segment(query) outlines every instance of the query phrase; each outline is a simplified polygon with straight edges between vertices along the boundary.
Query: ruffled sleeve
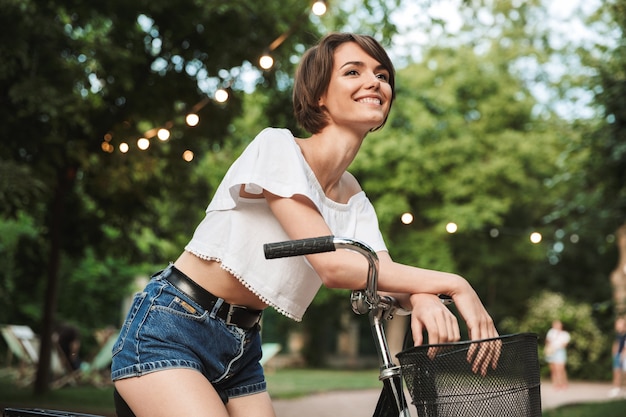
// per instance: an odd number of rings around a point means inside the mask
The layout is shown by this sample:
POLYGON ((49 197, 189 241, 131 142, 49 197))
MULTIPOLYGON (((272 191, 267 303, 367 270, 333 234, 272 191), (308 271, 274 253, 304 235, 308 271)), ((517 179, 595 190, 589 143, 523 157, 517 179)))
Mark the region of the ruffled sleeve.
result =
POLYGON ((233 209, 238 203, 240 186, 245 185, 245 190, 252 194, 260 194, 264 189, 276 195, 283 197, 290 197, 297 194, 302 194, 314 201, 308 181, 307 172, 303 169, 302 156, 291 132, 286 129, 266 128, 258 134, 229 169, 206 211, 233 209))

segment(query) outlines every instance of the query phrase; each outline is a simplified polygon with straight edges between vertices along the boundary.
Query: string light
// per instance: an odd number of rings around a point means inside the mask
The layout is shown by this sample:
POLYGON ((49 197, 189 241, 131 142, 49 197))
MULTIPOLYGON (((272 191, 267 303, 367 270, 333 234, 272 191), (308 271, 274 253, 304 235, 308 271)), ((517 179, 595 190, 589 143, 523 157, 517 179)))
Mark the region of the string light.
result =
POLYGON ((401 221, 402 223, 407 225, 412 223, 414 219, 413 215, 411 213, 407 212, 406 212, 401 215, 401 221))
POLYGON ((274 63, 274 62, 273 58, 268 54, 270 53, 266 53, 260 57, 259 62, 260 67, 265 70, 271 69, 274 63))
POLYGON ((533 244, 537 244, 541 242, 542 240, 542 236, 541 234, 537 232, 534 232, 530 234, 530 240, 533 244))
MULTIPOLYGON (((276 49, 292 34, 294 30, 300 26, 300 20, 308 15, 304 14, 293 22, 289 29, 276 38, 269 46, 259 59, 259 65, 262 70, 270 70, 274 65, 274 58, 269 54, 276 49)), ((147 150, 150 146, 150 138, 156 137, 163 142, 169 140, 171 133, 170 129, 174 126, 173 122, 169 121, 163 127, 151 129, 143 134, 143 136, 137 140, 137 147, 141 150, 147 150)), ((201 101, 193 106, 185 118, 186 124, 191 127, 197 126, 200 120, 198 112, 210 102, 210 98, 206 97, 201 101)), ((325 0, 316 0, 311 7, 311 12, 317 16, 323 16, 327 11, 327 5, 325 0)), ((216 102, 221 103, 225 103, 229 98, 229 94, 226 88, 218 88, 213 97, 216 102)), ((111 143, 113 136, 111 133, 107 133, 104 138, 101 147, 104 152, 110 153, 114 153, 114 148, 111 143)), ((123 154, 129 152, 131 146, 126 142, 122 142, 118 147, 119 151, 123 154)), ((194 157, 194 153, 190 150, 186 150, 182 156, 185 161, 190 162, 194 157)))
POLYGON ((325 1, 317 0, 312 6, 312 11, 315 15, 320 16, 324 15, 326 13, 327 9, 326 3, 325 1))
POLYGON ((185 150, 187 151, 183 152, 183 158, 186 162, 190 162, 192 161, 194 157, 194 153, 190 150, 185 150))
POLYGON ((166 141, 168 140, 170 136, 170 132, 168 129, 162 128, 157 131, 157 135, 158 139, 162 141, 166 141))
POLYGON ((150 141, 146 138, 139 138, 137 141, 137 145, 140 150, 144 150, 148 149, 150 145, 150 141))
MULTIPOLYGON (((542 233, 534 231, 528 235, 529 239, 532 244, 538 244, 542 242, 543 238, 542 233)), ((414 220, 413 214, 409 212, 405 212, 401 214, 400 219, 403 224, 408 225, 412 224, 414 220)), ((450 234, 455 234, 458 230, 458 225, 454 222, 448 222, 445 227, 446 232, 450 234)), ((498 228, 492 227, 494 228, 489 229, 488 233, 491 238, 498 238, 502 232, 498 228)), ((574 233, 570 237, 570 242, 575 244, 579 242, 580 238, 579 235, 574 233)), ((514 231, 509 231, 508 235, 518 235, 525 234, 518 231, 512 230, 514 231)), ((557 233, 557 237, 562 238, 563 234, 559 237, 557 233)))
POLYGON ((216 92, 214 97, 217 102, 222 103, 226 102, 228 100, 229 96, 229 94, 227 90, 223 89, 218 89, 216 92))
POLYGON ((198 115, 194 113, 191 113, 187 115, 185 120, 188 126, 193 127, 197 126, 199 122, 199 117, 198 115))
POLYGON ((101 147, 101 148, 104 152, 111 153, 113 152, 113 146, 109 143, 105 141, 106 142, 102 142, 101 147))

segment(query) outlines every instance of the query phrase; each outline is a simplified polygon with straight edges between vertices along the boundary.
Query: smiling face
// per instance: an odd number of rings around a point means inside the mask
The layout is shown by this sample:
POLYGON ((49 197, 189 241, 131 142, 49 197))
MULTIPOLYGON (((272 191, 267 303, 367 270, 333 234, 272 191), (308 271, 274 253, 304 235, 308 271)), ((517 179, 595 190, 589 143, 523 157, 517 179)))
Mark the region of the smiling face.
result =
MULTIPOLYGON (((341 74, 340 70, 342 65, 350 62, 356 65, 356 70, 351 75, 355 84, 359 79, 364 80, 363 75, 370 76, 372 69, 368 65, 374 61, 378 61, 373 66, 378 77, 382 77, 382 69, 387 71, 387 83, 391 88, 391 93, 389 97, 386 89, 380 91, 380 95, 387 94, 387 100, 382 104, 388 107, 387 114, 395 97, 395 71, 392 63, 388 55, 380 43, 371 36, 348 33, 331 33, 320 40, 318 44, 310 48, 304 53, 296 71, 292 96, 293 100, 294 115, 299 125, 312 134, 319 133, 333 121, 330 116, 339 116, 334 112, 330 115, 327 108, 321 105, 321 99, 328 100, 324 104, 330 106, 334 87, 329 87, 331 82, 337 83, 341 74)), ((381 128, 385 120, 375 127, 381 128)))
POLYGON ((329 125, 334 125, 356 129, 365 134, 383 124, 389 112, 392 99, 392 88, 389 82, 390 74, 381 63, 367 53, 356 42, 347 42, 337 47, 334 53, 334 62, 328 87, 326 91, 319 100, 319 104, 324 110, 329 120, 329 125))

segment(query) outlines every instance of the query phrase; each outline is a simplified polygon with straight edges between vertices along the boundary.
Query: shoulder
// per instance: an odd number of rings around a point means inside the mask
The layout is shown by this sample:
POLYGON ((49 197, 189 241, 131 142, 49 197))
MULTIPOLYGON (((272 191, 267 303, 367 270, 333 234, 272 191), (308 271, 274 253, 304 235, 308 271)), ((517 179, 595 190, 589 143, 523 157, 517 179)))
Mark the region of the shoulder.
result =
POLYGON ((250 167, 252 161, 267 160, 277 160, 284 159, 285 154, 292 155, 294 150, 297 146, 293 135, 288 129, 273 128, 269 127, 262 130, 250 141, 238 159, 238 163, 250 167))
POLYGON ((350 173, 347 170, 342 177, 343 186, 347 196, 351 197, 361 192, 362 189, 357 179, 350 173))
POLYGON ((274 159, 274 158, 283 159, 286 157, 291 158, 293 154, 298 148, 294 137, 290 130, 281 128, 274 128, 270 127, 264 129, 256 135, 247 147, 246 151, 255 157, 260 157, 274 159))
POLYGON ((257 134, 253 142, 265 142, 263 141, 272 142, 277 142, 294 141, 294 136, 289 129, 281 128, 267 127, 257 134))

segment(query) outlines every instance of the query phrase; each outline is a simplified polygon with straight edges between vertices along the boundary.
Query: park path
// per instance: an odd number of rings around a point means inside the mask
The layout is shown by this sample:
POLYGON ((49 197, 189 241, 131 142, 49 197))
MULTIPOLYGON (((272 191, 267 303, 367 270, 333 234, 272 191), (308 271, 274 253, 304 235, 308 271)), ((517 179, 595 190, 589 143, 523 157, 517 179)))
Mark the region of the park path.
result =
MULTIPOLYGON (((349 391, 322 393, 295 399, 273 401, 277 417, 336 417, 340 416, 355 417, 364 417, 372 415, 378 399, 379 390, 364 390, 362 391, 349 391)), ((542 403, 542 410, 546 410, 567 404, 578 403, 584 403, 610 400, 608 394, 611 387, 609 383, 572 382, 566 390, 555 390, 550 383, 542 383, 541 389, 542 403)), ((412 416, 416 416, 416 409, 410 405, 412 416)))

